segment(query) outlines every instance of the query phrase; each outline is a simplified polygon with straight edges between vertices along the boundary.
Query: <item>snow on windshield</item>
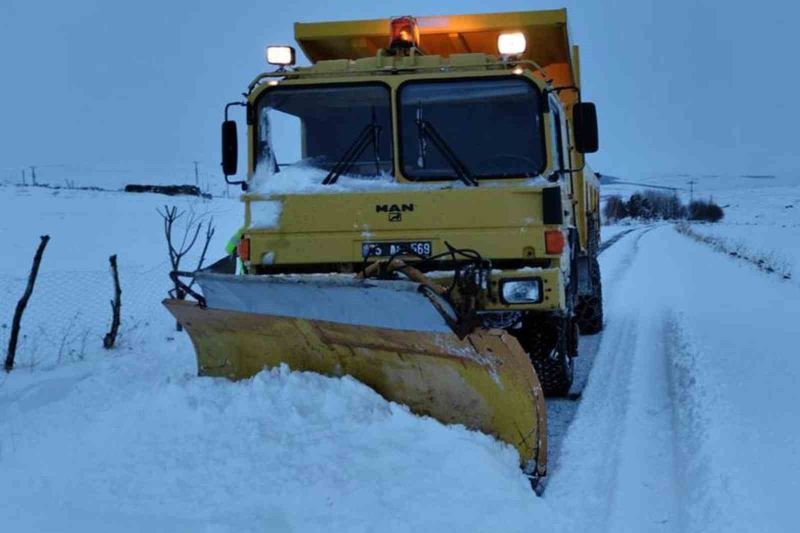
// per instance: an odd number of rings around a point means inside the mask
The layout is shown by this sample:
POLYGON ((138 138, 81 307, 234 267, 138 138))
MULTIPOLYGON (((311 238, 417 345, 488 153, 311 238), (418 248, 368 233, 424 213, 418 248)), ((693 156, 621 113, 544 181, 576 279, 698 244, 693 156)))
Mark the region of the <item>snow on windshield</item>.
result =
MULTIPOLYGON (((279 172, 272 172, 263 168, 258 169, 250 183, 250 192, 267 195, 286 194, 307 194, 384 191, 401 189, 405 191, 416 190, 460 189, 468 186, 459 181, 421 182, 398 182, 392 175, 384 173, 374 176, 352 175, 341 175, 334 184, 326 185, 322 183, 328 172, 323 169, 309 165, 298 164, 281 167, 279 172)), ((521 185, 541 185, 547 182, 542 176, 523 180, 521 185)), ((499 181, 481 181, 480 187, 492 187, 505 186, 509 184, 499 181)))
POLYGON ((438 189, 464 185, 451 182, 416 184, 398 183, 392 175, 384 173, 374 176, 352 175, 341 175, 334 184, 326 185, 322 183, 329 172, 325 169, 303 164, 281 167, 279 172, 273 172, 262 167, 257 171, 252 180, 250 190, 257 193, 266 194, 306 194, 379 191, 402 188, 406 190, 417 189, 438 189))

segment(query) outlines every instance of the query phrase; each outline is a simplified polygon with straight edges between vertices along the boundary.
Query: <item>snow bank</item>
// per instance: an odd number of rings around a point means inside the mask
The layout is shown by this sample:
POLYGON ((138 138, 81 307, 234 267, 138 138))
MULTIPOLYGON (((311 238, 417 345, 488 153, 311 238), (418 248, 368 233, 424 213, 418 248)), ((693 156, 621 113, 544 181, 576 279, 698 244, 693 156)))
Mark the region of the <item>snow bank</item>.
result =
POLYGON ((692 224, 690 228, 692 233, 705 240, 707 244, 721 252, 740 258, 785 278, 797 278, 800 273, 800 246, 793 243, 800 230, 800 217, 799 215, 797 224, 777 226, 754 224, 745 225, 724 223, 712 224, 692 224))
POLYGON ((489 531, 501 526, 504 531, 529 531, 531 516, 547 511, 519 471, 516 451, 487 436, 413 415, 350 378, 336 379, 280 368, 240 383, 191 376, 182 365, 167 362, 176 354, 139 354, 68 367, 42 376, 23 372, 4 379, 0 401, 0 521, 6 531, 249 531, 489 531))

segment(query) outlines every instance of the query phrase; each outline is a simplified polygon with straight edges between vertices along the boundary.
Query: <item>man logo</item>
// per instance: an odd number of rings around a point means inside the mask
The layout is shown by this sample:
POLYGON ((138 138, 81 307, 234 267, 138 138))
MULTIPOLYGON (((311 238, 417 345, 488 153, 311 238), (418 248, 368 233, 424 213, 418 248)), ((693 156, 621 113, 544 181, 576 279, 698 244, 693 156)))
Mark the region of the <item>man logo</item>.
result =
POLYGON ((376 213, 387 213, 389 222, 398 222, 402 221, 402 212, 414 212, 414 206, 413 202, 408 204, 376 204, 376 213))

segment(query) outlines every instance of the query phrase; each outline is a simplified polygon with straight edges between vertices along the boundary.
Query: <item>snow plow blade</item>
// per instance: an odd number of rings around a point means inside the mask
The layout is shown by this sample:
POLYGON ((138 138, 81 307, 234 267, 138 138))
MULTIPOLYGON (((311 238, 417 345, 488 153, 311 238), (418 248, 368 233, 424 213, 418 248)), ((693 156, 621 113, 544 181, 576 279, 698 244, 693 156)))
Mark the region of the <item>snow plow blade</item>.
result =
POLYGON ((330 376, 349 375, 368 386, 388 400, 408 406, 412 412, 487 433, 517 448, 523 470, 536 479, 546 474, 546 417, 542 390, 529 359, 514 337, 501 330, 478 329, 460 339, 448 325, 446 309, 418 290, 420 284, 409 282, 344 279, 250 276, 198 273, 197 280, 203 289, 205 307, 195 302, 168 299, 163 303, 188 332, 197 354, 199 374, 236 380, 248 378, 265 369, 285 363, 294 370, 311 371, 330 376))

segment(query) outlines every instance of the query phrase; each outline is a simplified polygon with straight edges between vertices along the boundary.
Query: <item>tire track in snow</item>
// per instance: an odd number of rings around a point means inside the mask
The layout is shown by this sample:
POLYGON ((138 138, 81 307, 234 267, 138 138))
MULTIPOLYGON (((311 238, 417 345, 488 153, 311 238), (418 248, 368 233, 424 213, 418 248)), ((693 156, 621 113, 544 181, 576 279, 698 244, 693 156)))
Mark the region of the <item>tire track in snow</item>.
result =
POLYGON ((658 293, 659 280, 649 275, 657 269, 659 247, 652 245, 658 241, 657 233, 651 233, 652 227, 637 237, 633 254, 614 292, 610 306, 611 322, 618 321, 611 330, 627 330, 628 342, 612 347, 604 345, 597 357, 602 360, 612 348, 625 371, 609 379, 612 386, 606 391, 608 402, 617 402, 616 411, 620 415, 606 420, 617 433, 610 443, 610 477, 608 499, 603 514, 607 518, 606 530, 610 532, 669 531, 682 530, 680 497, 677 489, 675 406, 671 381, 672 344, 675 334, 675 323, 665 301, 658 293), (645 236, 644 243, 647 253, 638 254, 645 236))
POLYGON ((631 531, 672 531, 681 529, 677 488, 675 448, 676 438, 674 406, 669 378, 671 324, 668 311, 653 306, 631 319, 629 327, 636 330, 636 340, 632 346, 627 346, 624 355, 631 368, 628 375, 625 415, 620 421, 621 433, 616 450, 615 481, 608 506, 609 516, 608 531, 618 532, 631 531))
POLYGON ((610 239, 606 241, 602 242, 598 249, 598 255, 603 254, 601 253, 615 244, 625 236, 639 228, 632 228, 623 231, 615 235, 610 239))
POLYGON ((680 496, 680 503, 692 503, 688 505, 680 505, 676 530, 684 531, 735 530, 735 523, 713 524, 717 517, 725 516, 714 488, 716 480, 707 455, 704 451, 708 428, 712 425, 704 408, 708 399, 698 381, 698 362, 706 357, 696 346, 689 332, 688 323, 682 313, 672 312, 669 318, 668 330, 666 334, 669 365, 667 369, 673 418, 673 446, 675 461, 675 486, 680 496))
MULTIPOLYGON (((643 235, 652 230, 652 225, 627 230, 608 241, 602 250, 608 250, 613 244, 622 243, 614 249, 615 254, 602 256, 600 261, 603 272, 604 298, 607 303, 616 292, 616 284, 631 264, 638 251, 639 241, 643 235), (627 239, 622 238, 632 233, 631 237, 627 239)), ((570 399, 564 398, 547 398, 548 424, 549 478, 557 477, 560 461, 560 453, 563 442, 575 417, 582 400, 578 397, 570 399)), ((575 377, 572 389, 573 393, 580 394, 585 387, 592 371, 596 354, 606 334, 599 334, 580 337, 580 354, 575 361, 575 377)))
POLYGON ((606 287, 607 324, 598 346, 578 414, 563 443, 563 448, 546 497, 576 521, 576 528, 613 531, 672 531, 680 528, 679 495, 676 490, 675 418, 669 374, 673 321, 666 307, 643 281, 647 279, 658 256, 652 244, 655 226, 637 231, 629 246, 613 264, 603 264, 606 287), (648 254, 638 254, 641 245, 649 247, 648 254))

